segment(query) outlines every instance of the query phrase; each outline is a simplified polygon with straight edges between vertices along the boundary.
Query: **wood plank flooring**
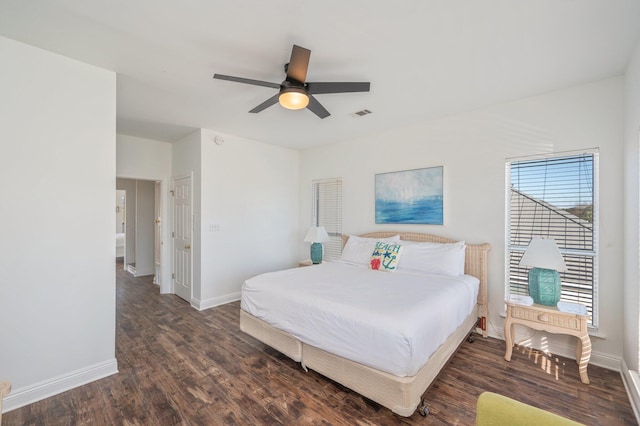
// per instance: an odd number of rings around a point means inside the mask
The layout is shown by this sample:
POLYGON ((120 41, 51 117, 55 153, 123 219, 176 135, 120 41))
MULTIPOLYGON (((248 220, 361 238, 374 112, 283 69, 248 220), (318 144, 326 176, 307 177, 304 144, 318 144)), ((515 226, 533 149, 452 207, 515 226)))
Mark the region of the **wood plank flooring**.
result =
POLYGON ((510 363, 503 360, 505 342, 477 337, 473 343, 465 342, 425 395, 431 414, 425 419, 418 414, 403 418, 312 371, 304 372, 298 364, 240 331, 238 327, 239 301, 198 313, 175 295, 160 295, 150 277, 133 278, 118 266, 116 354, 120 373, 5 414, 2 419, 4 425, 273 425, 281 424, 338 425, 385 425, 408 424, 441 425, 474 425, 477 396, 485 390, 497 392, 589 425, 631 425, 636 423, 619 373, 593 366, 589 367, 590 385, 581 384, 575 361, 516 348, 510 363))

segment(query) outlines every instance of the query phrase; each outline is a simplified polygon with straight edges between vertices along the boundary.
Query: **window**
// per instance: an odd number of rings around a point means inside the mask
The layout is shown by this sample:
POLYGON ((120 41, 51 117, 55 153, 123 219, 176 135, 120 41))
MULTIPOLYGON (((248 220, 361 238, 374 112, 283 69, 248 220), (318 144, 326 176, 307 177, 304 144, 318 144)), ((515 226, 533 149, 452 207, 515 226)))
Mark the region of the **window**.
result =
POLYGON ((506 165, 507 181, 506 207, 507 213, 506 233, 507 277, 506 290, 508 294, 528 294, 528 268, 519 265, 520 260, 532 237, 554 238, 569 270, 561 272, 562 290, 561 300, 586 305, 591 319, 590 326, 597 327, 598 225, 598 153, 596 149, 588 152, 567 153, 535 158, 508 160, 506 165))
POLYGON ((324 259, 329 260, 341 258, 342 248, 342 182, 341 178, 332 178, 334 179, 317 180, 312 182, 312 226, 324 226, 331 240, 324 243, 324 259))

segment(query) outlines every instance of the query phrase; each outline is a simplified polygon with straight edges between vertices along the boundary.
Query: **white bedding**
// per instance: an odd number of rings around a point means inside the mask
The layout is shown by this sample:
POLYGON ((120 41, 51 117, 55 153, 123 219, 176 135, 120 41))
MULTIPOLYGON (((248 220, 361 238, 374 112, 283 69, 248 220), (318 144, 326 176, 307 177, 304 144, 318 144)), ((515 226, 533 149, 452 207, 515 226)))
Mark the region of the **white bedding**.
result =
POLYGON ((305 343, 354 361, 400 377, 413 376, 426 362, 430 356, 463 321, 471 312, 477 301, 478 281, 475 277, 465 275, 458 277, 398 271, 392 273, 371 270, 365 267, 337 261, 323 264, 268 273, 251 278, 243 284, 241 309, 279 329, 287 332, 305 343))

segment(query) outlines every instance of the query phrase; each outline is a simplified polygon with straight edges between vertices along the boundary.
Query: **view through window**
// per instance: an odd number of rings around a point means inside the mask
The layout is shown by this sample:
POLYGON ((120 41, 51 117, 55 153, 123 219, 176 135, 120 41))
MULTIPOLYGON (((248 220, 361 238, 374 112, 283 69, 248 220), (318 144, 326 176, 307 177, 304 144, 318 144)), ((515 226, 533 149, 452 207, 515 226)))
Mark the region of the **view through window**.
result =
POLYGON ((509 294, 528 295, 528 268, 518 264, 532 237, 553 238, 558 246, 568 268, 567 272, 561 272, 562 290, 561 300, 580 303, 586 306, 591 317, 591 327, 597 327, 597 271, 598 261, 597 238, 598 209, 597 188, 598 152, 594 150, 588 152, 565 153, 539 158, 530 158, 507 161, 507 260, 507 290, 509 294))
POLYGON ((317 180, 312 182, 312 226, 323 226, 326 230, 330 238, 330 241, 323 243, 323 258, 327 260, 340 259, 342 252, 342 182, 341 178, 317 180))

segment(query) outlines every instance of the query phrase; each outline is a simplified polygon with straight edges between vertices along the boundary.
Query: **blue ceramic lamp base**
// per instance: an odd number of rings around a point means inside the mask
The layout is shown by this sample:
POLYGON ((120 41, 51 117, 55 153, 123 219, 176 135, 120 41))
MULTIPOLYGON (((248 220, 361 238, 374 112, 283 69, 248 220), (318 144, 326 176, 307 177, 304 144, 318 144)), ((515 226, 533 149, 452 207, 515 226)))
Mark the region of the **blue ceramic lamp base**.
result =
POLYGON ((313 264, 319 264, 322 262, 323 252, 323 248, 321 243, 312 243, 310 247, 310 254, 311 260, 313 264))
POLYGON ((542 268, 532 268, 529 273, 529 293, 535 303, 548 306, 556 306, 561 296, 561 282, 559 272, 555 270, 542 268))

